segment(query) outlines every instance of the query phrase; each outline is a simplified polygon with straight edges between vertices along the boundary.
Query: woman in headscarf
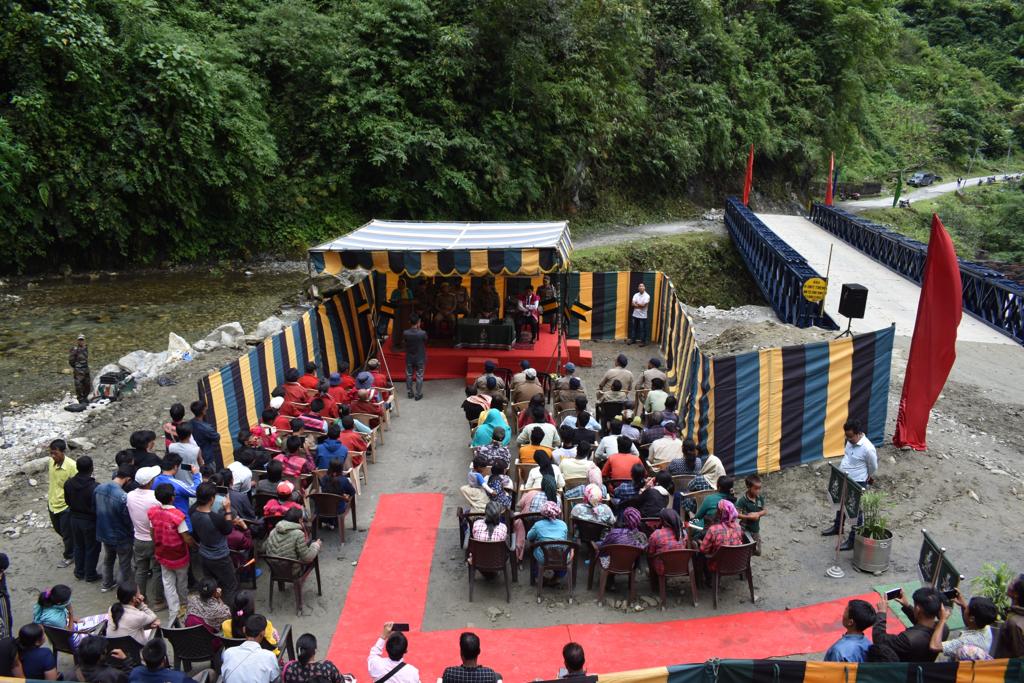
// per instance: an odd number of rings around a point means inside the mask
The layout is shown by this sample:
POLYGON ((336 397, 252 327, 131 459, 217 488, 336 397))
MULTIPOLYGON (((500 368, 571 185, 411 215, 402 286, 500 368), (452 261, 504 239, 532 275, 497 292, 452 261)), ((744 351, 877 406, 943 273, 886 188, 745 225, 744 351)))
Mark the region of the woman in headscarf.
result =
POLYGON ((504 508, 499 502, 491 500, 486 506, 483 518, 476 520, 473 524, 471 534, 473 539, 481 541, 506 541, 508 531, 507 526, 501 519, 504 508))
MULTIPOLYGON (((517 502, 517 513, 532 513, 541 512, 545 504, 552 501, 560 506, 560 501, 557 494, 557 487, 554 477, 544 476, 541 481, 540 490, 534 489, 524 491, 517 502)), ((522 520, 516 519, 514 523, 514 530, 516 541, 517 559, 522 560, 526 537, 526 529, 522 520)))
POLYGON ((496 407, 501 401, 495 399, 490 409, 482 416, 483 422, 477 427, 472 440, 472 446, 483 446, 491 443, 494 429, 499 426, 503 428, 505 432, 505 436, 501 443, 503 445, 508 445, 511 432, 504 414, 500 408, 496 407))
POLYGON ((565 480, 559 466, 554 464, 550 455, 543 451, 535 451, 534 456, 537 466, 530 471, 523 488, 528 489, 538 487, 543 477, 550 476, 554 478, 556 484, 556 488, 564 488, 565 480))
POLYGON ((722 462, 718 457, 713 454, 709 453, 703 459, 701 470, 701 474, 707 482, 709 488, 713 489, 717 487, 717 482, 720 477, 726 476, 726 471, 722 462))
MULTIPOLYGON (((531 542, 567 540, 568 534, 568 528, 565 522, 560 519, 561 509, 559 504, 551 501, 545 503, 541 509, 542 519, 535 522, 527 535, 527 540, 531 542)), ((534 557, 538 563, 542 564, 544 559, 544 553, 542 548, 534 548, 534 557)), ((558 576, 565 575, 561 571, 558 576)))
MULTIPOLYGON (((641 519, 641 513, 635 508, 626 508, 623 513, 617 525, 602 540, 599 547, 603 550, 607 545, 628 545, 640 548, 647 548, 647 535, 640 531, 641 519)), ((604 554, 600 554, 600 560, 602 567, 607 568, 609 564, 609 558, 604 554)))
POLYGON ((651 577, 662 574, 664 570, 664 565, 662 561, 654 556, 661 552, 686 549, 688 541, 684 525, 678 514, 670 508, 664 508, 659 515, 662 526, 651 533, 648 543, 647 552, 651 577))
POLYGON ((597 484, 588 484, 584 490, 584 502, 576 504, 572 509, 570 514, 573 519, 607 524, 612 525, 615 521, 615 516, 611 509, 604 501, 604 490, 597 484))
POLYGON ((672 499, 672 492, 674 488, 672 477, 667 471, 662 470, 656 473, 653 480, 648 479, 637 496, 622 501, 619 507, 634 507, 641 513, 642 517, 657 517, 664 508, 668 506, 672 499))
POLYGON ((723 499, 718 502, 716 522, 706 529, 700 545, 700 550, 705 559, 707 569, 712 572, 717 570, 717 562, 710 558, 720 547, 740 545, 744 543, 744 535, 739 523, 737 510, 732 502, 723 499))

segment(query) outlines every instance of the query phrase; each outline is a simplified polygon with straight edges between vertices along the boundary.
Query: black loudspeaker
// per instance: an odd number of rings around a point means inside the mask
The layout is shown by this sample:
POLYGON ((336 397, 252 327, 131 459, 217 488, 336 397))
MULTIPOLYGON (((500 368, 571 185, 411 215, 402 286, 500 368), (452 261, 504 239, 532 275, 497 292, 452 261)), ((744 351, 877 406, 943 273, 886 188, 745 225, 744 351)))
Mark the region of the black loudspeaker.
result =
POLYGON ((868 290, 865 286, 854 283, 844 283, 842 287, 839 305, 839 313, 844 316, 853 319, 863 319, 865 313, 868 290))

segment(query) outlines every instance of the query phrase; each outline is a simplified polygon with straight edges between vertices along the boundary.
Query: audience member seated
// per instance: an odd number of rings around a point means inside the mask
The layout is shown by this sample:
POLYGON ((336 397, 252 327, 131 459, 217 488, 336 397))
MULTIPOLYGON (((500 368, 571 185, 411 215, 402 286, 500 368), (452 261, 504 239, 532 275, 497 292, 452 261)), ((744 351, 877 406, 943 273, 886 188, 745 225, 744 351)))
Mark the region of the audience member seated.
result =
POLYGON ((328 428, 327 437, 317 446, 316 455, 316 469, 326 469, 332 460, 338 460, 343 463, 347 460, 348 448, 343 444, 339 440, 341 436, 341 425, 337 424, 333 424, 328 428))
POLYGON ((608 403, 625 403, 629 398, 629 394, 623 390, 623 385, 620 379, 616 379, 611 382, 607 391, 597 393, 600 394, 597 404, 608 403))
POLYGON ((384 626, 381 635, 371 648, 367 662, 368 675, 375 682, 386 676, 389 683, 420 683, 419 671, 403 659, 408 649, 408 642, 403 632, 391 632, 393 622, 386 622, 384 626), (383 656, 386 650, 387 656, 383 656))
POLYGON ((550 458, 553 449, 549 446, 544 444, 545 432, 539 425, 532 425, 527 428, 530 429, 529 444, 520 447, 518 453, 518 459, 520 463, 528 463, 535 462, 537 455, 541 453, 547 454, 550 458))
POLYGON ((708 571, 713 572, 717 570, 717 560, 711 559, 717 550, 724 546, 735 546, 742 545, 745 541, 744 535, 738 521, 737 511, 733 503, 726 499, 720 499, 717 504, 717 515, 713 524, 704 526, 703 538, 699 548, 703 557, 702 564, 708 571))
POLYGON ((532 432, 536 429, 542 430, 542 439, 540 444, 551 449, 561 445, 561 439, 558 428, 547 419, 551 416, 546 414, 543 407, 535 408, 529 418, 529 423, 524 425, 517 438, 517 443, 523 445, 530 442, 532 432))
POLYGON ((19 655, 18 641, 16 637, 6 636, 0 639, 0 676, 24 678, 21 661, 19 655))
POLYGON ((719 500, 727 500, 734 505, 736 501, 733 491, 735 478, 726 476, 719 479, 717 483, 716 492, 705 497, 696 511, 694 519, 706 529, 713 522, 717 513, 719 500))
POLYGON ((255 491, 258 493, 265 493, 277 496, 277 488, 283 478, 284 466, 280 461, 274 460, 269 463, 266 471, 266 475, 257 482, 255 491))
POLYGON ((665 381, 659 377, 652 380, 652 388, 648 391, 644 406, 645 412, 660 412, 665 410, 668 393, 664 391, 665 381))
POLYGON ((511 479, 506 473, 507 469, 503 461, 497 461, 490 465, 490 473, 487 478, 486 483, 486 487, 492 492, 493 496, 492 500, 499 503, 504 509, 510 509, 512 505, 512 499, 508 491, 512 489, 514 485, 511 479))
MULTIPOLYGON (((939 618, 941 613, 943 596, 937 589, 928 586, 917 589, 913 594, 913 608, 901 590, 898 598, 903 612, 909 619, 912 625, 901 633, 895 635, 887 633, 887 603, 884 599, 879 602, 877 618, 872 631, 872 640, 874 645, 887 647, 895 653, 900 662, 934 662, 940 652, 931 648, 933 632, 938 626, 939 618)), ((943 625, 939 629, 941 642, 947 640, 949 635, 949 628, 943 625)))
POLYGON ((827 650, 824 656, 824 662, 846 662, 857 663, 866 661, 866 656, 871 643, 863 633, 875 624, 877 616, 874 608, 864 600, 854 599, 847 603, 842 616, 842 623, 847 632, 827 650))
POLYGON ((303 508, 301 504, 293 499, 293 495, 296 493, 294 485, 288 481, 281 481, 277 486, 276 493, 277 497, 266 502, 263 509, 263 517, 267 519, 282 517, 290 510, 297 509, 301 515, 303 508))
POLYGON ((664 403, 664 409, 661 411, 663 423, 670 421, 674 422, 678 425, 681 424, 677 410, 678 400, 674 395, 668 395, 664 403))
POLYGON ((65 629, 75 630, 75 621, 71 605, 71 588, 62 584, 58 584, 49 589, 41 591, 36 603, 33 607, 33 623, 65 629))
POLYGON ((461 407, 463 411, 471 429, 477 425, 481 414, 490 408, 491 402, 491 395, 480 393, 474 385, 470 385, 465 388, 466 399, 462 403, 461 407))
MULTIPOLYGON (((582 380, 575 375, 576 368, 575 364, 571 362, 566 362, 563 367, 565 373, 554 380, 553 387, 553 391, 565 390, 570 388, 571 380, 574 378, 580 381, 579 389, 583 389, 582 380)), ((569 401, 574 400, 570 397, 569 401)))
POLYGON ((318 645, 316 638, 311 633, 304 633, 296 640, 297 659, 286 663, 283 669, 281 677, 282 683, 344 683, 344 678, 332 661, 328 660, 315 661, 318 645))
POLYGON ((547 409, 545 400, 543 394, 535 394, 529 401, 526 407, 518 413, 517 428, 521 430, 530 423, 549 423, 555 427, 555 422, 551 414, 547 409))
MULTIPOLYGON (((283 519, 275 525, 268 538, 263 553, 267 555, 298 561, 304 565, 311 563, 316 559, 322 545, 322 540, 308 541, 302 524, 303 512, 301 508, 291 508, 284 513, 283 519)), ((300 570, 295 568, 296 576, 300 570)))
MULTIPOLYGON (((244 637, 245 627, 248 618, 256 614, 255 605, 255 600, 253 592, 248 590, 240 590, 235 596, 232 616, 221 624, 221 630, 223 635, 228 638, 235 638, 244 637)), ((279 654, 278 648, 279 634, 271 622, 267 620, 263 632, 263 639, 260 643, 264 649, 273 651, 275 655, 279 654)))
POLYGON ((647 427, 642 431, 640 439, 640 444, 651 444, 664 436, 665 432, 663 424, 663 416, 661 412, 647 413, 647 427))
POLYGON ((491 441, 481 446, 477 446, 474 451, 476 456, 480 456, 487 459, 490 464, 494 464, 499 461, 505 463, 506 467, 511 463, 511 455, 508 448, 504 445, 506 434, 506 429, 500 425, 494 427, 491 434, 491 441))
POLYGON ((643 466, 639 456, 634 454, 635 446, 628 438, 620 435, 617 439, 617 452, 609 455, 602 469, 602 475, 605 480, 614 479, 629 479, 632 468, 636 465, 643 466))
POLYGON ((319 378, 317 374, 317 368, 315 362, 307 362, 305 365, 305 373, 299 378, 298 383, 302 386, 307 389, 313 390, 317 389, 319 382, 319 378))
POLYGON ((321 416, 328 420, 336 420, 339 416, 339 405, 336 399, 330 394, 328 381, 321 380, 317 388, 317 393, 311 402, 311 408, 313 408, 313 401, 318 400, 322 402, 323 408, 319 412, 321 416))
POLYGON ((542 478, 549 476, 554 477, 557 488, 563 488, 565 483, 563 474, 558 466, 554 464, 549 454, 545 451, 536 451, 533 457, 538 467, 531 469, 522 489, 539 488, 542 478))
POLYGON ((218 633, 223 622, 231 618, 231 610, 224 602, 222 598, 222 592, 214 578, 206 577, 199 581, 197 592, 190 593, 188 597, 184 625, 188 627, 199 625, 203 626, 212 633, 218 633))
POLYGON ((623 354, 619 354, 616 359, 614 366, 606 371, 598 386, 598 399, 603 394, 601 393, 609 390, 613 381, 618 380, 621 384, 621 390, 627 392, 633 390, 634 378, 633 373, 625 368, 628 364, 628 358, 623 354))
MULTIPOLYGON (((545 475, 542 479, 540 489, 527 490, 520 495, 516 504, 516 513, 533 513, 540 512, 547 502, 554 502, 560 504, 560 500, 557 494, 557 488, 554 477, 545 475)), ((518 560, 522 560, 525 544, 526 530, 522 520, 514 520, 514 537, 516 541, 516 551, 518 560)))
POLYGON ((629 480, 618 485, 612 492, 612 504, 617 509, 622 510, 621 501, 636 497, 643 489, 646 484, 646 470, 642 463, 637 462, 630 467, 629 476, 629 480))
POLYGON ((294 404, 304 404, 308 403, 306 390, 299 382, 300 376, 299 371, 294 368, 286 369, 284 377, 285 381, 282 385, 284 400, 279 412, 289 416, 298 416, 301 411, 301 407, 294 404))
MULTIPOLYGON (((615 419, 611 424, 608 434, 601 439, 593 455, 594 459, 598 461, 604 461, 612 454, 618 452, 618 438, 623 435, 623 424, 621 420, 615 419)), ((635 455, 639 456, 639 452, 632 440, 630 452, 635 455)))
MULTIPOLYGON (((370 433, 359 430, 359 423, 350 415, 345 414, 341 418, 342 431, 337 439, 347 448, 350 453, 356 452, 363 453, 371 449, 371 445, 363 434, 370 433)), ((363 456, 351 456, 351 467, 359 466, 363 461, 363 456)))
POLYGON ((585 668, 585 654, 582 646, 574 642, 569 642, 564 646, 562 651, 564 667, 558 673, 558 678, 570 678, 585 677, 587 674, 585 668))
POLYGON ((475 380, 474 385, 478 393, 490 395, 492 398, 505 395, 506 386, 504 380, 494 374, 497 367, 494 361, 488 360, 484 364, 484 373, 475 380), (492 378, 495 382, 489 382, 492 378))
POLYGON ((380 361, 376 358, 371 358, 366 361, 366 371, 370 373, 373 382, 372 386, 377 389, 382 389, 391 387, 393 383, 389 379, 386 374, 380 371, 380 361))
POLYGON ((527 368, 524 372, 525 380, 517 384, 513 378, 512 403, 519 403, 529 401, 539 394, 543 397, 544 393, 544 388, 538 379, 537 372, 534 368, 527 368))
POLYGON ((274 461, 282 463, 283 471, 284 477, 296 477, 315 471, 315 464, 301 453, 303 445, 303 439, 298 436, 289 436, 285 445, 285 452, 275 456, 274 461))
POLYGON ((221 683, 271 683, 278 680, 280 675, 280 668, 277 657, 274 653, 263 648, 264 633, 269 622, 262 615, 254 614, 246 619, 244 626, 245 643, 224 650, 221 668, 221 683))
POLYGON ((492 500, 486 505, 483 518, 476 519, 471 528, 471 538, 480 541, 506 541, 508 533, 507 525, 500 520, 505 508, 500 503, 492 500))
POLYGON ((266 429, 261 425, 257 425, 248 429, 244 429, 238 433, 238 440, 241 445, 234 453, 234 461, 238 462, 251 469, 264 470, 276 453, 276 443, 274 452, 265 447, 266 439, 266 429))
POLYGON ((320 486, 321 492, 337 495, 343 497, 339 504, 339 511, 342 512, 346 510, 350 502, 357 493, 349 477, 345 475, 343 462, 339 460, 333 460, 328 464, 327 471, 320 479, 320 486))
POLYGON ((142 646, 154 635, 154 629, 160 625, 160 621, 156 614, 146 605, 145 600, 134 581, 124 581, 117 585, 117 602, 112 605, 107 614, 107 625, 105 636, 111 638, 115 638, 127 636, 132 638, 142 646))
POLYGON ((668 385, 668 378, 665 372, 661 368, 662 363, 660 359, 656 358, 651 358, 648 362, 646 369, 641 374, 638 380, 636 388, 640 390, 648 390, 653 388, 652 381, 656 378, 662 379, 663 387, 668 385))
POLYGON ((1005 623, 1000 630, 993 654, 994 658, 1011 658, 1024 657, 1024 574, 1020 574, 1013 580, 1009 584, 1006 592, 1011 601, 1011 605, 1007 611, 1005 623))
MULTIPOLYGON (((540 510, 542 518, 533 524, 527 535, 527 542, 567 540, 568 536, 568 528, 565 522, 559 518, 561 514, 561 508, 558 503, 547 501, 540 510)), ((564 575, 565 572, 553 573, 544 577, 545 586, 556 583, 558 578, 564 575)), ((535 548, 533 552, 538 567, 543 563, 544 553, 543 548, 535 548)), ((536 578, 536 574, 532 575, 536 578)))
POLYGON ((952 661, 977 659, 977 655, 972 655, 971 648, 976 648, 984 654, 983 659, 991 658, 989 654, 992 647, 992 634, 990 625, 996 622, 998 617, 998 610, 994 602, 986 597, 973 597, 968 604, 958 589, 952 601, 960 607, 965 627, 956 638, 943 641, 942 633, 952 613, 950 609, 943 606, 941 615, 932 633, 930 647, 933 652, 940 652, 952 661))
POLYGON ((661 521, 661 526, 650 534, 647 547, 649 571, 651 577, 659 576, 664 573, 664 564, 661 559, 653 557, 662 552, 685 549, 689 546, 685 525, 678 514, 670 508, 664 508, 659 512, 658 516, 661 521))
MULTIPOLYGON (((380 404, 373 402, 370 389, 359 389, 357 392, 357 399, 349 403, 351 412, 356 413, 363 413, 381 417, 385 409, 380 404)), ((371 423, 371 427, 376 426, 371 423)))
POLYGON ((346 371, 344 375, 339 372, 332 373, 328 379, 328 392, 338 405, 348 403, 351 393, 355 386, 354 379, 347 372, 348 366, 347 362, 343 362, 346 371))
POLYGON ((594 484, 588 484, 584 489, 583 497, 584 501, 573 506, 570 514, 573 519, 602 523, 612 525, 615 521, 615 516, 610 507, 604 502, 605 498, 604 492, 601 486, 594 484))
POLYGON ((484 511, 485 507, 496 495, 487 485, 487 481, 484 473, 489 465, 488 461, 481 456, 474 456, 467 478, 467 483, 459 488, 470 507, 470 512, 478 513, 484 511))
POLYGON ((126 655, 121 649, 115 649, 107 656, 107 644, 104 637, 90 635, 84 638, 76 649, 75 656, 77 660, 76 673, 77 679, 86 683, 127 683, 129 679, 127 671, 123 668, 126 655))
MULTIPOLYGON (((641 513, 634 508, 625 508, 616 526, 609 531, 599 543, 599 558, 602 568, 608 569, 610 560, 605 549, 610 545, 627 545, 643 549, 647 548, 647 536, 641 529, 641 513)), ((607 581, 607 590, 614 590, 615 575, 610 575, 607 581)))
POLYGON ((504 398, 499 396, 493 399, 492 406, 483 416, 483 421, 477 428, 473 436, 472 445, 476 447, 491 443, 495 428, 500 427, 505 433, 501 443, 507 446, 510 440, 510 432, 508 423, 503 412, 505 405, 504 398))
MULTIPOLYGON (((293 416, 284 411, 284 404, 285 400, 283 396, 272 396, 270 403, 270 408, 275 411, 275 416, 272 425, 276 431, 275 435, 277 442, 275 447, 280 448, 280 439, 291 433, 291 420, 293 416)), ((275 391, 282 390, 280 386, 275 391)))
POLYGON ((586 393, 582 385, 581 380, 577 377, 570 377, 564 388, 559 388, 555 390, 553 398, 555 404, 560 404, 573 402, 580 397, 586 398, 586 393))
POLYGON ((300 415, 305 430, 322 434, 326 433, 328 426, 328 417, 325 411, 326 404, 320 397, 315 397, 311 399, 309 407, 300 415))
POLYGON ((640 511, 642 517, 652 518, 659 516, 661 511, 671 503, 672 498, 673 484, 671 476, 668 472, 658 471, 653 479, 648 479, 637 495, 631 498, 620 500, 619 507, 634 507, 640 511))
POLYGON ((659 467, 681 457, 683 442, 679 439, 677 427, 674 422, 668 422, 663 425, 664 435, 650 444, 649 448, 648 463, 653 467, 659 467))
MULTIPOLYGON (((141 650, 141 656, 142 664, 134 668, 129 677, 129 683, 197 683, 197 680, 180 671, 171 668, 168 661, 167 648, 166 642, 162 639, 156 638, 148 642, 141 650)), ((200 675, 200 679, 204 681, 209 680, 205 675, 200 675)))
POLYGON ((21 627, 18 633, 17 642, 23 674, 26 679, 37 680, 58 680, 57 660, 55 654, 50 648, 45 646, 46 639, 43 627, 40 623, 31 623, 21 627))
POLYGON ((698 450, 692 439, 685 439, 682 443, 682 457, 670 461, 667 469, 672 476, 687 475, 698 475, 702 467, 702 462, 698 455, 698 450))
POLYGON ((481 651, 480 640, 474 633, 465 632, 460 635, 459 641, 461 665, 457 666, 447 667, 444 671, 441 678, 442 683, 497 683, 500 679, 497 673, 491 669, 478 664, 478 659, 481 651))
POLYGON ((560 424, 569 426, 575 429, 586 429, 595 432, 599 432, 601 427, 597 420, 586 411, 588 402, 586 396, 580 396, 575 399, 575 414, 567 415, 560 424))
MULTIPOLYGON (((564 426, 558 428, 561 445, 552 451, 552 458, 556 464, 560 464, 563 459, 568 460, 576 459, 578 451, 575 442, 575 429, 564 426)), ((583 457, 588 457, 585 452, 583 457)))

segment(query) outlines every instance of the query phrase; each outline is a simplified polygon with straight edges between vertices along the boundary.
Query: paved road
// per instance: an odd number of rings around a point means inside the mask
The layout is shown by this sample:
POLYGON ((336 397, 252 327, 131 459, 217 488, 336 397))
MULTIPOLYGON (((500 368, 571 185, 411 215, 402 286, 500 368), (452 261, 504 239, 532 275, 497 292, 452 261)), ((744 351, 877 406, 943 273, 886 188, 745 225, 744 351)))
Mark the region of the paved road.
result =
MULTIPOLYGON (((908 199, 912 202, 916 201, 932 199, 941 195, 953 192, 958 188, 955 178, 951 181, 916 189, 904 184, 904 190, 901 194, 901 199, 908 199)), ((892 207, 893 195, 889 196, 851 201, 841 201, 836 204, 844 209, 855 212, 861 210, 892 207)), ((966 185, 971 186, 977 185, 978 180, 985 180, 993 174, 966 179, 966 185)), ((997 181, 1001 182, 1002 174, 996 174, 997 181)))

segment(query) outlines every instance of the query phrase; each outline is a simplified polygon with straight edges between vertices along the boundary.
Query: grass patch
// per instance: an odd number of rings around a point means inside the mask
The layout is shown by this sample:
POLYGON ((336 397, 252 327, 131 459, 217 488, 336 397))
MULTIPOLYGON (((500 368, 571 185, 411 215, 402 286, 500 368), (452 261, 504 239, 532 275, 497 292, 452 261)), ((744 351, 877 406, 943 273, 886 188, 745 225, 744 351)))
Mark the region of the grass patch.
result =
POLYGON ((691 306, 713 305, 720 308, 729 308, 749 304, 765 305, 753 280, 729 237, 710 233, 688 233, 656 238, 646 238, 614 245, 579 249, 574 252, 573 265, 579 271, 662 270, 672 279, 680 299, 691 306))
POLYGON ((612 193, 603 197, 597 206, 581 211, 570 219, 570 227, 575 238, 580 238, 626 226, 682 220, 692 220, 700 218, 704 210, 688 199, 676 197, 646 200, 642 203, 612 193))

